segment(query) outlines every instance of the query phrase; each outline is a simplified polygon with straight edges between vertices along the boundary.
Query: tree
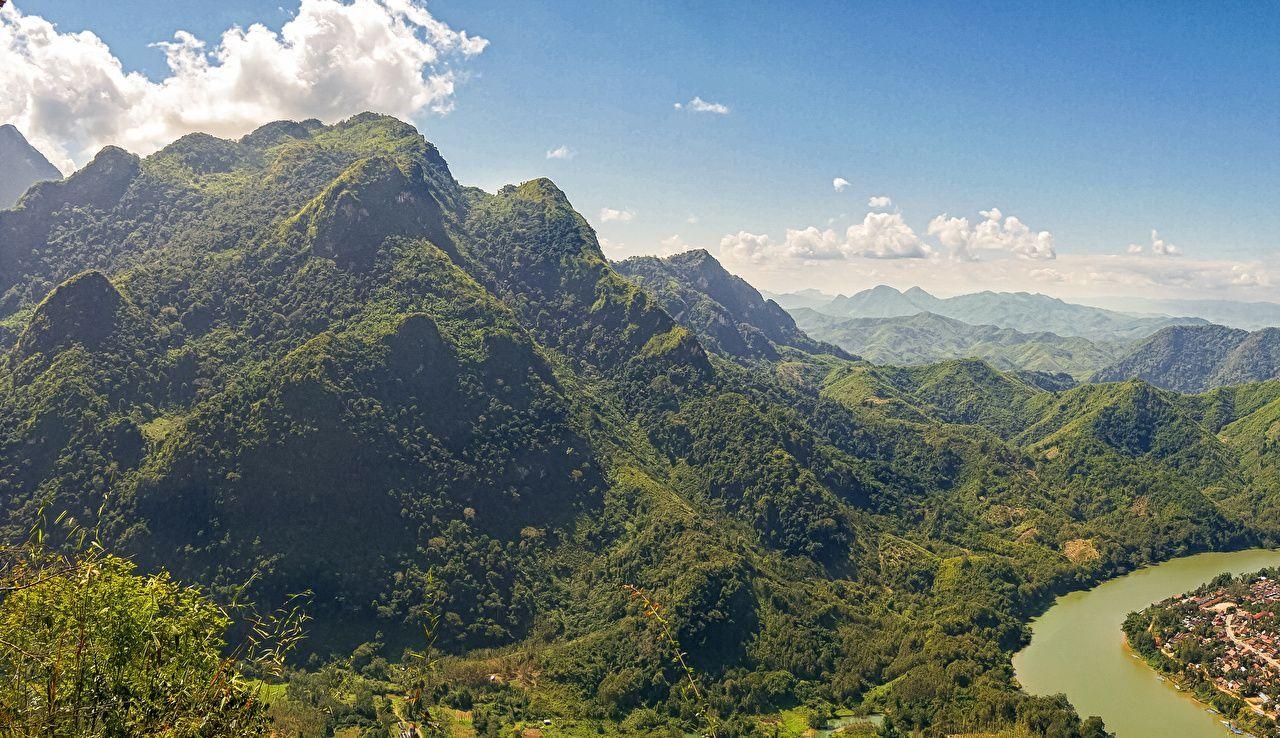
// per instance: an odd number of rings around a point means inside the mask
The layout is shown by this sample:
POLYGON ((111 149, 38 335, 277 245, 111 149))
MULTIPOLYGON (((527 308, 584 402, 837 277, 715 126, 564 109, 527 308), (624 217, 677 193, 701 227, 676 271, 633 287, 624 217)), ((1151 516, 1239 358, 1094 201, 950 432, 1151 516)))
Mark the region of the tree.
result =
POLYGON ((265 618, 251 618, 247 624, 250 634, 239 647, 228 653, 225 634, 233 619, 200 589, 176 583, 166 573, 139 574, 131 561, 107 554, 97 545, 71 556, 47 553, 38 534, 26 546, 0 551, 0 735, 51 737, 144 735, 180 738, 203 736, 257 736, 267 732, 267 716, 258 689, 237 670, 237 660, 260 667, 277 666, 300 637, 301 613, 297 608, 265 618))

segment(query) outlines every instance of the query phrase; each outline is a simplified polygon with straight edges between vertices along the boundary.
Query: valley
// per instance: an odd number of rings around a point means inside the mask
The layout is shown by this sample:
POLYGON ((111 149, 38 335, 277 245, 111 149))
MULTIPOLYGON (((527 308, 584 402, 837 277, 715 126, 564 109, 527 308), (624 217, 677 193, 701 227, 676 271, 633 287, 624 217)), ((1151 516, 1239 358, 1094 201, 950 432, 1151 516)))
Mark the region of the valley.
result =
POLYGON ((531 718, 608 734, 768 735, 782 715, 881 714, 890 731, 1096 737, 1103 728, 1062 699, 1022 692, 1009 661, 1027 639, 1026 622, 1059 595, 1177 555, 1280 543, 1272 432, 1280 413, 1280 382, 1262 380, 1188 395, 1137 379, 1089 385, 1049 364, 1040 369, 958 358, 915 366, 878 365, 813 335, 705 251, 609 263, 592 228, 549 179, 484 191, 457 183, 441 153, 407 123, 367 113, 338 123, 277 121, 236 140, 189 134, 144 159, 110 148, 68 179, 36 185, 14 210, 0 211, 0 499, 6 540, 23 541, 36 525, 49 545, 70 547, 88 529, 104 549, 203 589, 215 602, 246 598, 269 610, 306 592, 307 630, 275 685, 274 716, 305 735, 394 727, 406 694, 425 710, 466 710, 477 735, 502 735, 531 718), (632 601, 628 585, 661 603, 661 621, 632 601))

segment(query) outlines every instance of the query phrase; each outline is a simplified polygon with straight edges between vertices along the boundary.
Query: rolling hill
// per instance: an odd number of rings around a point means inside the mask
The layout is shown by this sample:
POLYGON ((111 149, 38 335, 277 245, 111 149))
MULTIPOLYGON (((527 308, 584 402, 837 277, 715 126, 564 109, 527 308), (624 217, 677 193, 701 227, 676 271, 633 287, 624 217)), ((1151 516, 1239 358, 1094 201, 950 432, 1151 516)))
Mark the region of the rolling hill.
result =
POLYGON ((1141 378, 1158 386, 1181 391, 1198 392, 1224 386, 1280 377, 1280 329, 1268 328, 1252 332, 1216 325, 1166 328, 1137 344, 1114 363, 1096 373, 1095 381, 1117 381, 1133 377, 1141 378))
MULTIPOLYGON (((880 318, 905 317, 927 312, 974 325, 992 325, 1025 333, 1047 332, 1066 337, 1081 337, 1107 343, 1136 341, 1170 325, 1202 325, 1208 322, 1202 319, 1131 314, 1071 303, 1044 295, 1023 292, 1001 293, 986 291, 939 299, 916 286, 903 292, 884 284, 849 296, 839 295, 827 303, 811 308, 818 312, 838 317, 855 318, 880 318)), ((779 297, 784 306, 798 305, 786 297, 779 297)))
POLYGON ((992 325, 974 325, 928 312, 899 317, 867 318, 838 318, 808 309, 792 310, 798 326, 817 339, 832 343, 877 364, 908 365, 928 364, 955 358, 981 358, 1002 369, 1065 373, 1079 380, 1085 380, 1123 354, 1121 345, 1075 337, 1065 337, 1047 332, 1025 333, 992 325))

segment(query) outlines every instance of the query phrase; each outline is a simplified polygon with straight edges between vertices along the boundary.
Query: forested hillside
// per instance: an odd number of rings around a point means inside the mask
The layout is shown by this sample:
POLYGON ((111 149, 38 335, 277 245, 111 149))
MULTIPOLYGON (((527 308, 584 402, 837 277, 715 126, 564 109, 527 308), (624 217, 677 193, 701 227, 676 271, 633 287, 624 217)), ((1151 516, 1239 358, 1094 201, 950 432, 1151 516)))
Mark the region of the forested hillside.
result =
POLYGON ((307 589, 312 620, 274 714, 295 733, 323 736, 342 726, 388 731, 405 705, 442 704, 462 710, 478 735, 506 735, 521 721, 552 718, 567 734, 781 734, 798 708, 820 725, 835 707, 887 715, 890 727, 942 734, 1099 735, 1063 699, 1026 696, 1013 681, 1009 655, 1025 640, 1025 621, 1059 593, 1179 552, 1277 541, 1274 425, 1280 422, 1280 382, 1187 396, 1138 382, 1078 387, 1055 373, 1006 373, 974 360, 905 369, 876 367, 816 341, 706 254, 610 265, 589 225, 545 178, 486 192, 458 184, 439 152, 406 123, 366 113, 338 124, 274 122, 235 142, 191 134, 144 160, 111 148, 67 180, 37 185, 16 210, 0 211, 0 495, 6 539, 21 540, 43 519, 53 546, 69 520, 148 571, 165 570, 224 599, 238 592, 268 609, 307 589), (431 646, 441 657, 429 680, 407 664, 431 646))
POLYGON ((1140 340, 1165 327, 1180 325, 1203 325, 1208 322, 1200 318, 1134 314, 1071 303, 1039 293, 986 291, 939 298, 918 287, 900 291, 884 284, 848 296, 840 295, 820 304, 810 296, 778 296, 787 309, 807 307, 825 315, 847 318, 887 318, 913 316, 925 311, 976 326, 992 325, 1025 333, 1049 332, 1066 337, 1080 337, 1108 343, 1140 340))
POLYGON ((1067 374, 1079 380, 1087 379, 1121 355, 1122 344, 1094 341, 1077 336, 1064 337, 1050 332, 1025 333, 992 325, 975 325, 927 312, 901 317, 869 318, 838 318, 805 308, 792 311, 797 324, 815 338, 831 342, 850 352, 877 364, 918 365, 959 358, 980 358, 1001 369, 1041 371, 1067 374))
POLYGON ((1116 381, 1138 376, 1159 386, 1181 391, 1198 392, 1219 387, 1280 377, 1280 328, 1267 328, 1251 332, 1219 325, 1170 327, 1160 331, 1134 346, 1113 364, 1099 371, 1094 378, 1098 381, 1116 381))

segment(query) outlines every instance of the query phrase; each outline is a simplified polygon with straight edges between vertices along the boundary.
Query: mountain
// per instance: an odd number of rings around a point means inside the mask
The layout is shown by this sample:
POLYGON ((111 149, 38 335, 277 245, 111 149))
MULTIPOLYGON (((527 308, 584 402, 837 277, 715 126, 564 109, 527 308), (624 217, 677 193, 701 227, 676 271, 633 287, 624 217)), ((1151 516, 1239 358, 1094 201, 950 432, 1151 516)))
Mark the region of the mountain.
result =
POLYGON ((815 308, 831 301, 833 296, 816 289, 809 288, 792 293, 774 293, 762 290, 762 296, 773 301, 786 310, 801 308, 815 308))
POLYGON ((838 317, 869 318, 903 317, 928 312, 975 325, 992 325, 1025 333, 1047 332, 1067 337, 1083 337, 1092 341, 1111 342, 1134 341, 1145 337, 1166 326, 1206 324, 1204 319, 1130 314, 1070 303, 1044 295, 1023 292, 1003 293, 987 291, 939 299, 916 286, 904 292, 885 285, 881 285, 849 296, 839 295, 827 304, 812 308, 818 312, 838 317))
POLYGON ((0 211, 0 534, 14 544, 43 524, 49 545, 76 545, 75 530, 93 530, 101 545, 221 598, 273 609, 293 593, 310 592, 308 633, 278 704, 327 731, 340 713, 372 729, 402 695, 426 694, 467 714, 477 735, 507 734, 533 715, 585 735, 760 734, 808 709, 856 708, 885 713, 904 732, 1082 736, 1082 722, 1065 700, 1022 693, 1009 665, 1030 620, 1061 593, 1181 552, 1280 542, 1277 494, 1270 432, 1280 381, 1192 396, 1131 382, 1075 388, 1057 374, 1002 371, 976 359, 894 369, 850 359, 807 337, 771 303, 702 253, 610 265, 592 228, 551 180, 537 179, 488 192, 459 183, 439 150, 405 122, 368 113, 335 123, 277 121, 233 142, 193 133, 142 159, 111 147, 67 179, 35 186, 16 209, 0 211), (431 675, 388 687, 430 646, 431 675))
POLYGON ((1213 323, 1251 331, 1269 327, 1280 326, 1280 303, 1260 301, 1242 301, 1219 299, 1161 299, 1139 298, 1112 298, 1107 304, 1114 304, 1121 309, 1150 313, 1159 313, 1196 316, 1213 323))
POLYGON ((779 347, 789 347, 814 353, 829 353, 846 358, 852 358, 840 348, 813 340, 797 327, 793 318, 773 301, 764 299, 757 290, 741 278, 731 274, 705 250, 696 250, 664 258, 652 257, 635 257, 613 264, 619 273, 631 279, 657 297, 663 308, 678 321, 693 329, 705 346, 738 358, 779 359, 779 347))
POLYGON ((1197 392, 1224 386, 1280 377, 1280 328, 1269 328, 1252 332, 1216 325, 1166 328, 1139 343, 1113 364, 1099 371, 1094 378, 1098 382, 1117 381, 1133 377, 1141 378, 1158 386, 1181 391, 1197 392))
POLYGON ((62 173, 30 144, 17 128, 10 124, 0 125, 0 172, 4 172, 3 180, 0 180, 0 209, 12 208, 30 187, 37 182, 62 179, 62 173))
POLYGON ((1062 337, 1049 332, 1026 333, 990 325, 975 325, 927 312, 903 317, 842 319, 807 309, 792 310, 798 326, 817 339, 827 341, 877 364, 907 365, 928 364, 954 358, 979 357, 1002 369, 1065 373, 1082 381, 1121 356, 1122 348, 1115 344, 1091 341, 1080 337, 1062 337))

